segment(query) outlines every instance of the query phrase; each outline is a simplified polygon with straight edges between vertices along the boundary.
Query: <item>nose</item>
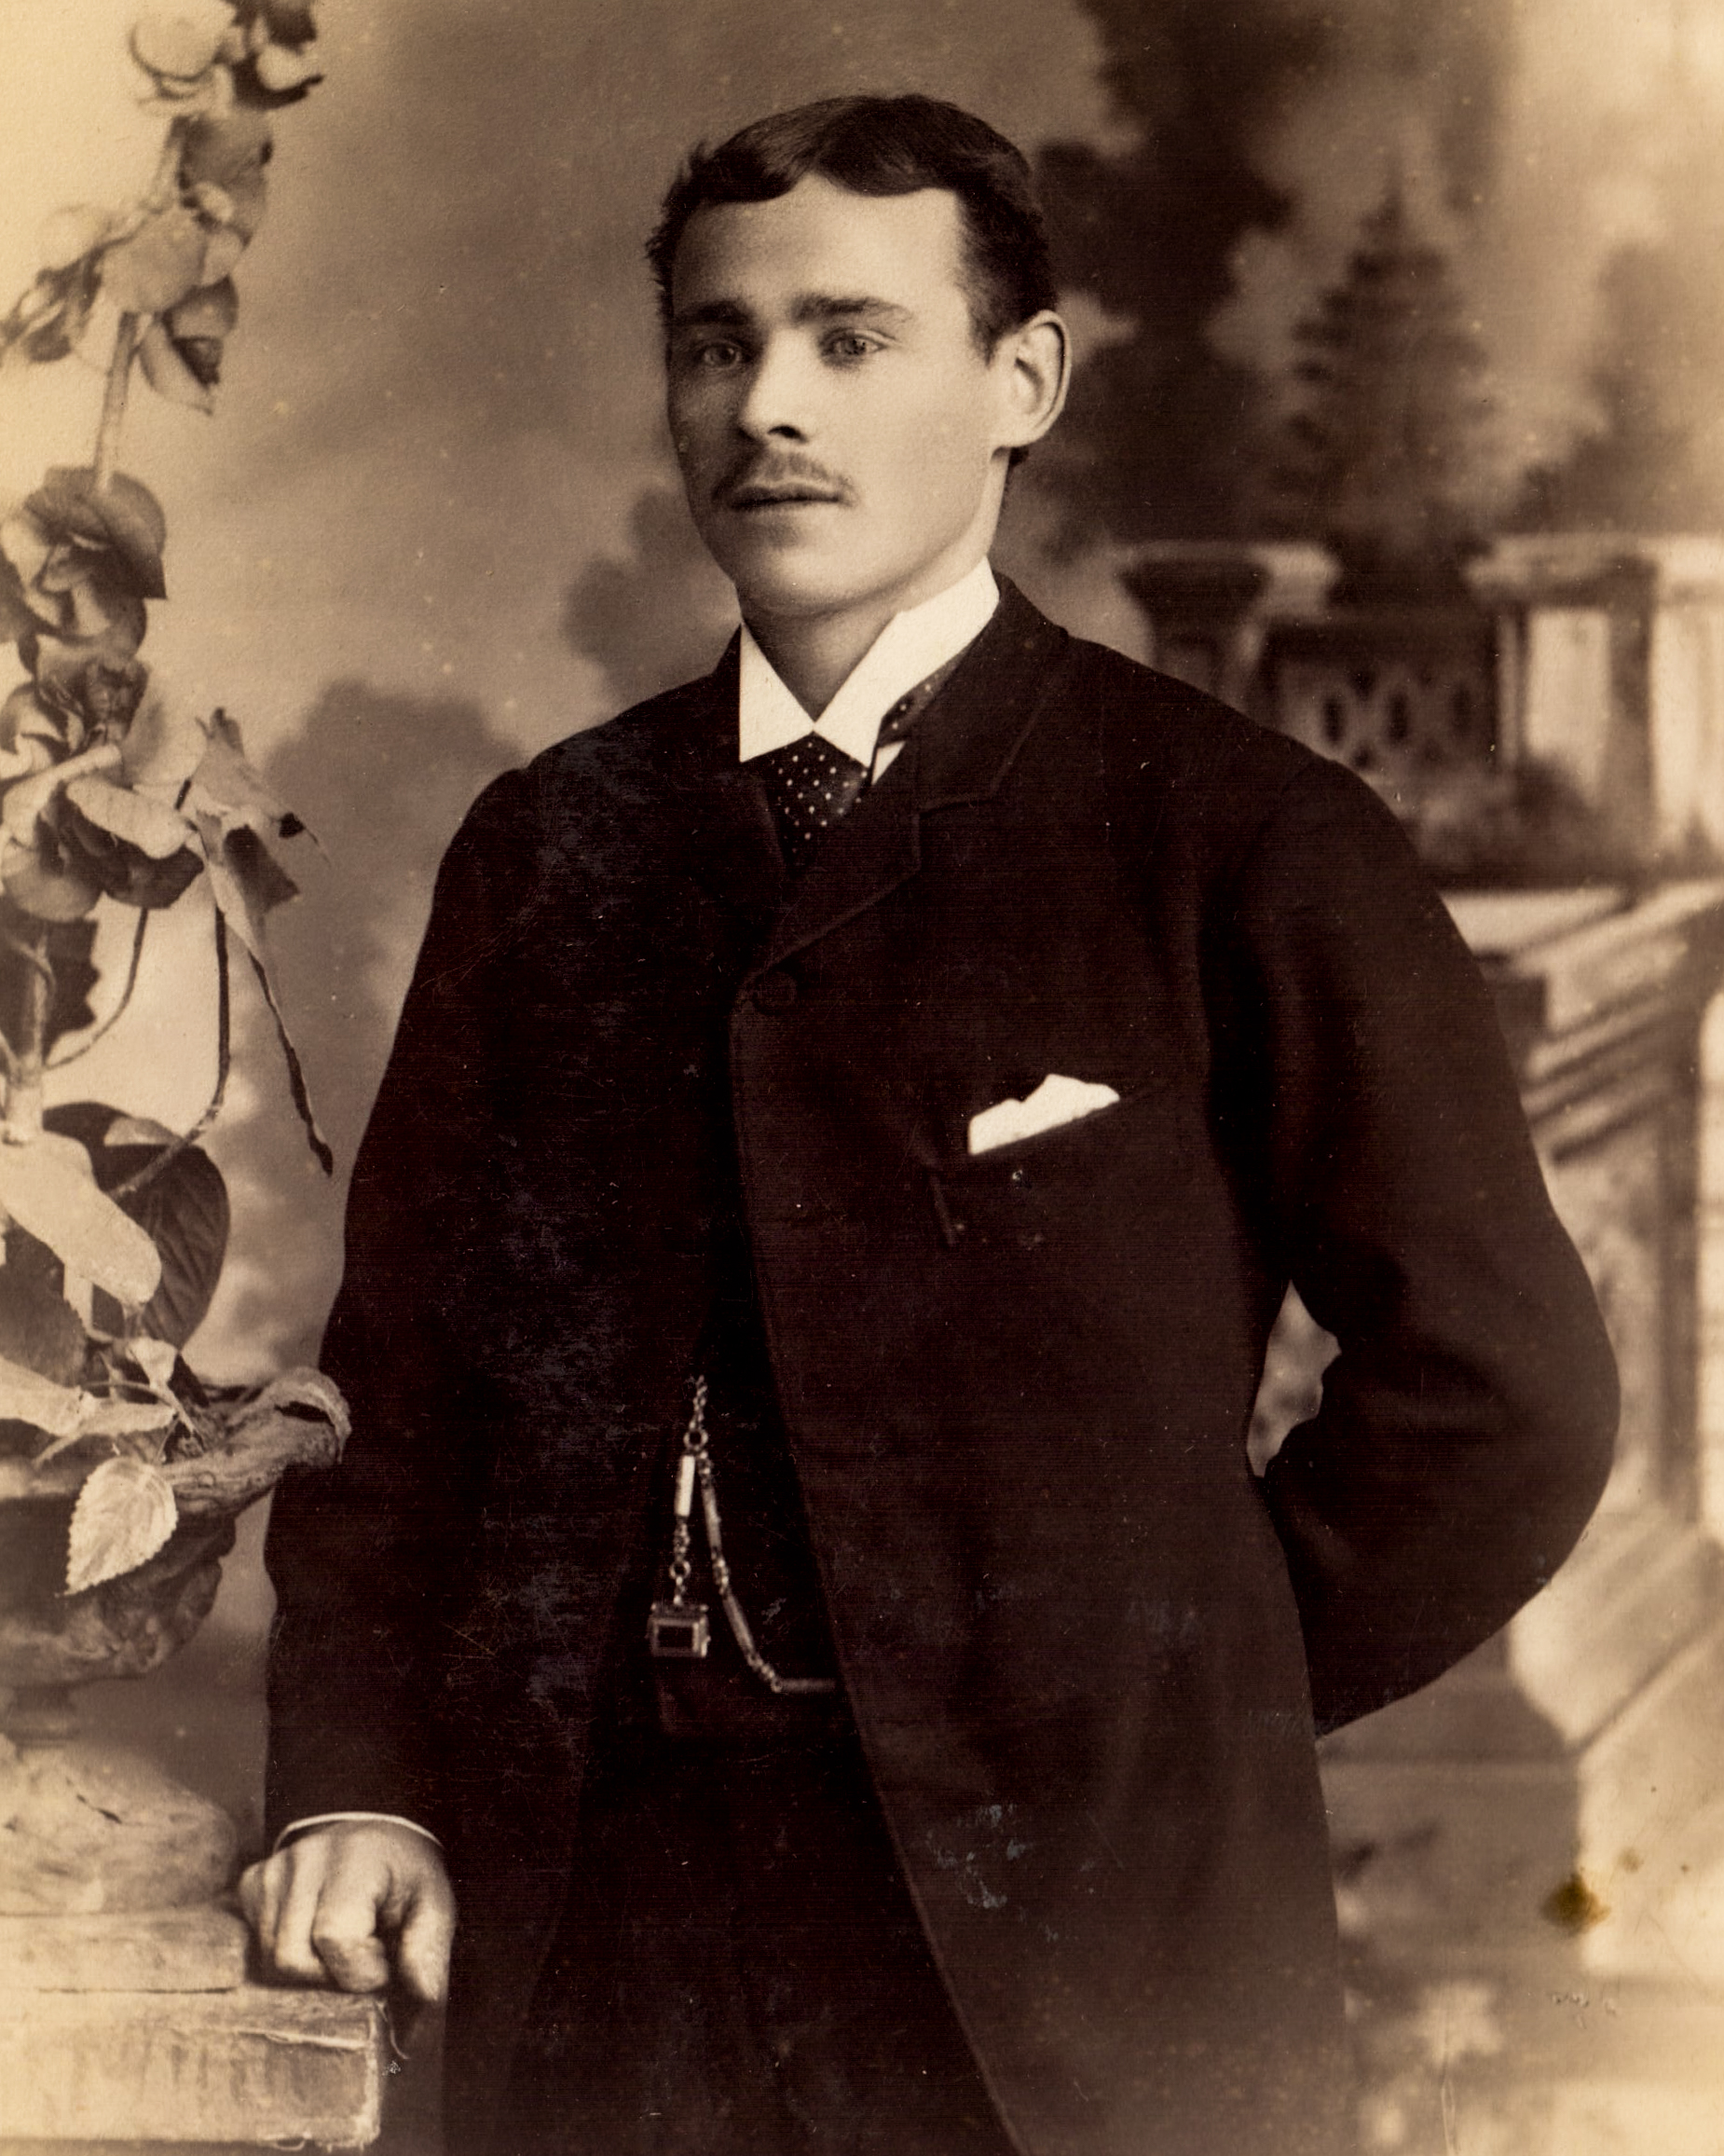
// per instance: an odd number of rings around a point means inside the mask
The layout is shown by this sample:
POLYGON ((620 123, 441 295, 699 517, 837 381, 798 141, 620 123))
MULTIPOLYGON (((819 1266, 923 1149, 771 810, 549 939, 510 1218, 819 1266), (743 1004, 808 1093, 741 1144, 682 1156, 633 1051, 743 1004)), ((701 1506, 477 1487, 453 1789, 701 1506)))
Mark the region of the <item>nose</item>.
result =
POLYGON ((772 336, 765 341, 748 369, 746 386, 736 410, 737 429, 750 439, 762 442, 773 439, 804 442, 810 438, 814 423, 811 378, 794 340, 772 336))

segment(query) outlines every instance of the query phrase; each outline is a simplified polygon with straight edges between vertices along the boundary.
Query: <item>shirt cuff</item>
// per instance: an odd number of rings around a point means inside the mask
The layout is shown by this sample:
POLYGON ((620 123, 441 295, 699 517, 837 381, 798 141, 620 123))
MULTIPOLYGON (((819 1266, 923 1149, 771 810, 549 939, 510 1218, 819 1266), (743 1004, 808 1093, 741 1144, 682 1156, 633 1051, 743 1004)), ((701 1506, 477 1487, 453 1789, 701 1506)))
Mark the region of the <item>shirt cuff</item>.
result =
POLYGON ((430 1841, 440 1849, 443 1846, 438 1837, 428 1829, 408 1818, 366 1811, 339 1811, 303 1818, 287 1823, 275 1839, 272 1854, 310 1830, 322 1826, 339 1823, 386 1823, 403 1826, 430 1841))

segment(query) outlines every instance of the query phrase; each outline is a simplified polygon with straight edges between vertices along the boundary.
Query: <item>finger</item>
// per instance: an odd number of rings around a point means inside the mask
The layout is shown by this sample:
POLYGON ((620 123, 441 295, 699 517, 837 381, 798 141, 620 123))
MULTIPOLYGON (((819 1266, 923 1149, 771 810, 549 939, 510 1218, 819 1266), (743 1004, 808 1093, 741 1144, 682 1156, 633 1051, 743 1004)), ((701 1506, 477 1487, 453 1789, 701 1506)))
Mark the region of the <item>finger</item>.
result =
POLYGON ((267 1943, 276 1972, 291 1980, 314 1984, 327 1982, 327 1972, 311 1939, 327 1875, 326 1853, 316 1836, 293 1844, 281 1855, 283 1887, 274 1926, 267 1943))
POLYGON ((411 1996, 424 2004, 438 2004, 445 1998, 455 1928, 455 1912, 452 1895, 440 1874, 417 1889, 398 1934, 396 1959, 401 1982, 411 1996))
POLYGON ((313 1929, 311 1943, 322 1970, 337 1987, 348 1992, 371 1992, 385 1989, 390 1973, 388 1954, 381 1940, 349 1910, 322 1915, 313 1929))
POLYGON ((235 1892, 242 1916, 261 1941, 263 1935, 266 1897, 265 1876, 269 1860, 260 1860, 244 1869, 236 1886, 235 1892))
POLYGON ((362 1842, 356 1849, 343 1842, 327 1870, 311 1929, 311 1944, 324 1971, 340 1989, 362 1992, 382 1989, 390 1978, 389 1954, 379 1934, 380 1919, 390 1888, 390 1872, 362 1842))

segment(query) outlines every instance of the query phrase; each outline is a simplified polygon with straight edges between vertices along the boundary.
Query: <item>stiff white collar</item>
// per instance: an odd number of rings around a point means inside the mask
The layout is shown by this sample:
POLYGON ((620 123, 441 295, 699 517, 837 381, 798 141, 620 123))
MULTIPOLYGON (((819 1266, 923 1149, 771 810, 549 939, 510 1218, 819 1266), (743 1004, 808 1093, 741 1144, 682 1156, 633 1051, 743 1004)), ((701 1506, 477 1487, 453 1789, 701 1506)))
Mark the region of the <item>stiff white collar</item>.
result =
POLYGON ((745 762, 815 732, 863 764, 872 767, 880 725, 900 698, 970 644, 996 610, 1000 593, 986 558, 964 578, 931 599, 893 617, 816 720, 811 720, 759 647, 746 625, 741 630, 739 686, 739 758, 745 762))

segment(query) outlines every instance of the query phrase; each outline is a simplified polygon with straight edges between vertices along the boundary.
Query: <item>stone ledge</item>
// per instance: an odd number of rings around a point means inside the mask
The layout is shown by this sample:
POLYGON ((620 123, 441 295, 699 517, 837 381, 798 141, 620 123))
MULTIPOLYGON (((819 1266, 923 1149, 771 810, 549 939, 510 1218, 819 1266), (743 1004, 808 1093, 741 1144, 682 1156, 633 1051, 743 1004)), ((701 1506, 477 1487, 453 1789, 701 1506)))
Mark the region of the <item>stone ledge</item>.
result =
POLYGON ((336 1994, 250 1985, 225 1993, 11 1994, 0 2022, 0 2149, 21 2143, 310 2144, 334 2149, 367 2148, 379 2135, 390 2045, 384 2009, 377 2000, 336 1994))
POLYGON ((234 1990, 245 1982, 249 1955, 249 1930, 239 1917, 213 1906, 133 1915, 0 1916, 0 1992, 210 1993, 234 1990))

